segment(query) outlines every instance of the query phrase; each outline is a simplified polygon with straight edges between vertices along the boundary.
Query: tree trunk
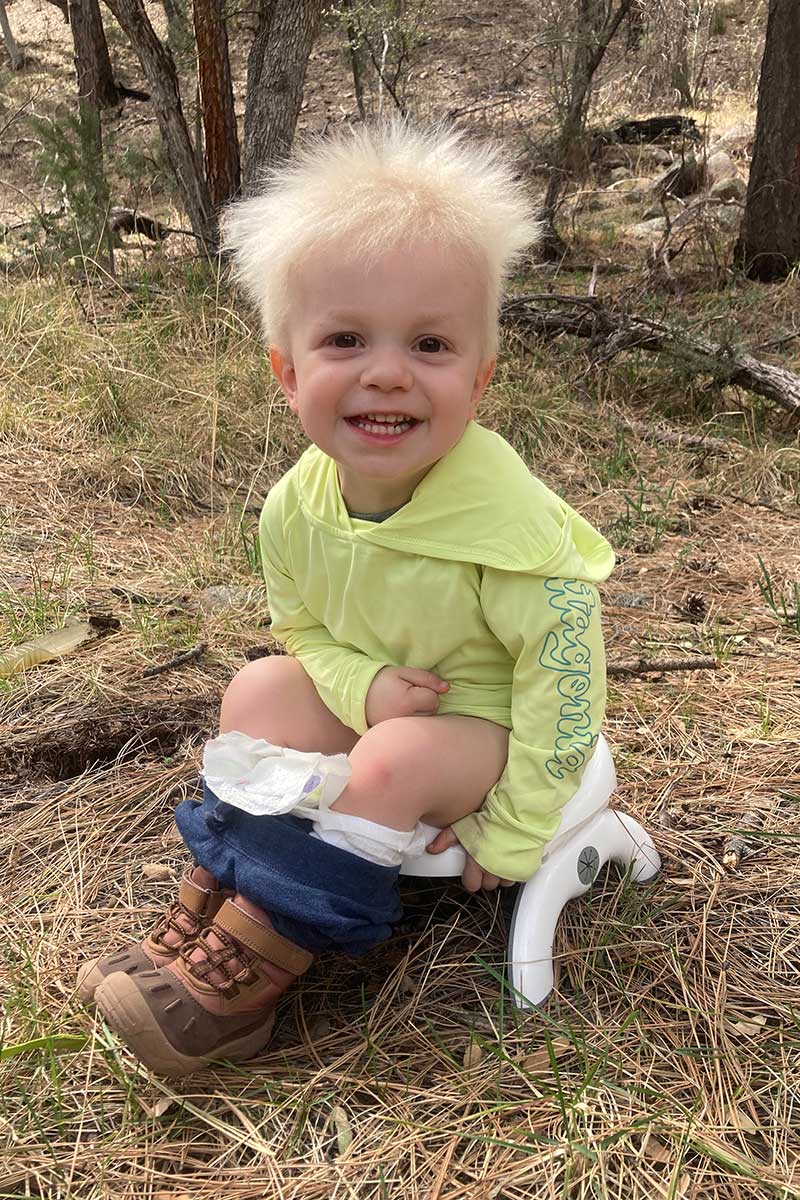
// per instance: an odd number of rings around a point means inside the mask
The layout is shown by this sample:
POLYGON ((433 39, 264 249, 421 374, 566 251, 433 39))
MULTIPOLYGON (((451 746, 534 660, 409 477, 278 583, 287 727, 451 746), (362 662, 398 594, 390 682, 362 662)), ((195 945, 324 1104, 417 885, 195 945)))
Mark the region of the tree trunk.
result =
POLYGON ((81 126, 81 147, 85 165, 87 187, 94 203, 92 229, 94 245, 86 248, 101 266, 113 277, 115 271, 113 241, 109 226, 110 194, 104 167, 104 159, 100 110, 87 99, 79 98, 79 115, 81 126))
POLYGON ((222 0, 194 0, 193 10, 198 60, 198 73, 204 134, 206 178, 213 206, 217 211, 238 192, 240 184, 240 162, 233 89, 228 50, 228 39, 223 11, 222 0))
POLYGON ((12 70, 16 71, 21 69, 24 64, 24 54, 20 49, 14 37, 7 15, 5 4, 5 0, 0 0, 0 27, 2 34, 9 56, 12 70))
POLYGON ((322 0, 262 0, 259 28, 249 56, 244 134, 243 172, 245 192, 251 192, 256 188, 265 169, 290 151, 302 99, 307 63, 318 27, 322 8, 322 0))
POLYGON ((69 0, 68 14, 73 40, 75 65, 79 97, 94 108, 113 107, 119 103, 120 97, 114 78, 102 21, 98 0, 69 0))
POLYGON ((796 102, 800 85, 800 6, 796 0, 770 0, 765 47, 761 69, 754 149, 743 221, 734 256, 749 277, 767 281, 784 278, 800 260, 800 108, 796 102))
POLYGON ((689 23, 688 0, 683 0, 681 14, 673 45, 670 83, 677 96, 679 107, 686 108, 694 107, 694 98, 691 85, 691 72, 689 62, 689 23))
POLYGON ((616 11, 603 0, 578 0, 578 28, 569 82, 566 107, 559 134, 555 161, 539 216, 544 223, 544 230, 539 245, 541 254, 547 258, 561 258, 566 250, 566 245, 555 229, 554 219, 568 175, 580 170, 588 161, 583 139, 594 76, 614 35, 633 4, 633 0, 620 0, 616 11))
POLYGON ((148 18, 141 0, 106 0, 107 4, 133 45, 149 83, 157 119, 168 157, 193 231, 211 245, 215 244, 215 225, 213 207, 205 180, 197 169, 190 137, 181 105, 177 74, 173 57, 159 40, 148 18))
POLYGON ((167 45, 174 58, 181 62, 189 50, 193 49, 191 32, 186 10, 185 0, 162 0, 167 21, 167 45))

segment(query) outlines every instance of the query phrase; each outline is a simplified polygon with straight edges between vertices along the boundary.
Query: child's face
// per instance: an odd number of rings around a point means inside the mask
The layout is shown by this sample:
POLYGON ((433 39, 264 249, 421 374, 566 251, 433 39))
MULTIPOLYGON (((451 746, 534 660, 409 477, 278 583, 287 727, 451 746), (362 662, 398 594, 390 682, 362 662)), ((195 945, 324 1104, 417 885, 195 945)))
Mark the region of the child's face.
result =
POLYGON ((330 251, 300 269, 294 288, 286 353, 273 348, 270 359, 282 388, 310 439, 337 462, 344 500, 356 511, 378 511, 405 503, 432 465, 456 444, 474 413, 495 364, 482 350, 485 340, 485 288, 478 270, 458 260, 457 255, 431 246, 389 252, 367 271, 356 263, 344 263, 330 251))

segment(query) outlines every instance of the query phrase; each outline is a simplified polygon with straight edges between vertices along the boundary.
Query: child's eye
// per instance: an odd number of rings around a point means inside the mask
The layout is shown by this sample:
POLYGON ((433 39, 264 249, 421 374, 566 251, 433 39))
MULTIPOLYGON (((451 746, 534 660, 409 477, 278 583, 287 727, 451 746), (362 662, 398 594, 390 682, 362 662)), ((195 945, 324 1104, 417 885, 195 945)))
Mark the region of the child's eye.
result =
POLYGON ((419 350, 426 354, 431 353, 438 353, 446 349, 445 343, 437 337, 424 337, 418 343, 419 350))
POLYGON ((337 333, 326 340, 328 344, 340 349, 352 349, 357 347, 358 341, 356 335, 349 333, 337 333))

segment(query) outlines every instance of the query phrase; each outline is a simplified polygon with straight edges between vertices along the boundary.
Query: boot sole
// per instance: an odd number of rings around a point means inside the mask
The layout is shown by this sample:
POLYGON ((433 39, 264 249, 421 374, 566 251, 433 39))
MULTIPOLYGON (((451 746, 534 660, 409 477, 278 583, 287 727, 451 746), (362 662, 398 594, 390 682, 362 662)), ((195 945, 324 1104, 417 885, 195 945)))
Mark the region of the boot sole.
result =
POLYGON ((270 1040, 275 1019, 274 1009, 267 1017, 263 1027, 243 1037, 237 1038, 215 1048, 214 1053, 204 1056, 192 1056, 183 1054, 174 1047, 155 1023, 151 1011, 132 979, 123 973, 115 973, 105 977, 95 993, 95 1001, 98 1009, 112 1029, 150 1070, 157 1074, 173 1078, 181 1078, 203 1069, 213 1062, 223 1059, 235 1062, 246 1060, 256 1055, 270 1040))

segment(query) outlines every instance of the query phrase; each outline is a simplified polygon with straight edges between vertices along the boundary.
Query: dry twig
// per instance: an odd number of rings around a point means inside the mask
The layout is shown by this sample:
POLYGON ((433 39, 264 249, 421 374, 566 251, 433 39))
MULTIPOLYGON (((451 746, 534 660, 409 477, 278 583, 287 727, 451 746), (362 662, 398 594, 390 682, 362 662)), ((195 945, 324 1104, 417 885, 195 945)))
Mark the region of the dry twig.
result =
POLYGON ((659 672, 684 671, 710 669, 716 669, 718 665, 716 659, 707 656, 682 659, 649 660, 642 657, 627 662, 613 663, 607 666, 607 675, 638 675, 659 672))
POLYGON ((201 642, 187 651, 178 654, 166 662, 148 668, 142 672, 142 677, 147 678, 159 675, 165 672, 184 665, 189 662, 199 659, 207 649, 207 643, 201 642))

